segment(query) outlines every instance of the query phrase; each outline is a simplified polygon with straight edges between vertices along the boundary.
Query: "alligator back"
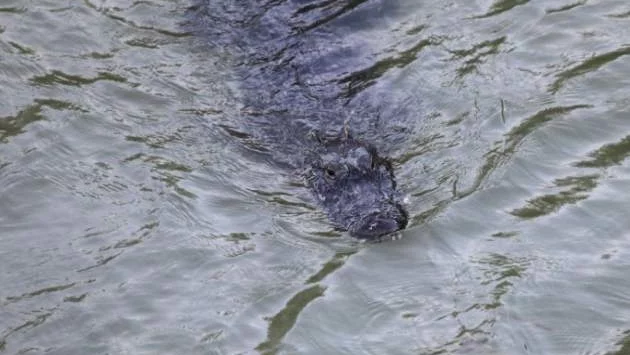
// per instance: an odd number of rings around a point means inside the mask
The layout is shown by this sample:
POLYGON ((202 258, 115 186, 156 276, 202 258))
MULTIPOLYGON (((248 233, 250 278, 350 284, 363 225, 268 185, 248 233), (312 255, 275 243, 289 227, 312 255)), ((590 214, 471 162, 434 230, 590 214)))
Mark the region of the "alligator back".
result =
POLYGON ((315 132, 326 135, 346 131, 376 146, 379 151, 387 152, 404 139, 409 115, 400 104, 386 94, 390 88, 382 87, 372 93, 366 89, 378 83, 377 79, 395 63, 374 63, 375 54, 386 46, 387 39, 383 38, 388 18, 394 17, 399 10, 396 1, 375 1, 359 0, 323 1, 195 0, 188 13, 188 28, 208 45, 230 57, 234 74, 238 79, 241 118, 229 129, 271 154, 277 162, 299 167, 316 142, 309 138, 315 132), (370 37, 371 28, 380 29, 373 31, 375 37, 370 37))

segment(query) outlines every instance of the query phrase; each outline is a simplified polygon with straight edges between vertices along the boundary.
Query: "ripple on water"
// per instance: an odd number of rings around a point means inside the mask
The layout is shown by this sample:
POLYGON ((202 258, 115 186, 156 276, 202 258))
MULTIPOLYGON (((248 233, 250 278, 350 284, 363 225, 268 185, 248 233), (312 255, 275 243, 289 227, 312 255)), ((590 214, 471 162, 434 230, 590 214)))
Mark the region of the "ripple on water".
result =
POLYGON ((0 7, 0 93, 6 102, 0 109, 0 298, 0 351, 15 353, 343 353, 624 354, 628 347, 628 255, 630 156, 628 112, 628 5, 623 2, 496 0, 485 4, 405 1, 273 2, 195 1, 198 13, 205 12, 203 37, 195 36, 182 23, 192 20, 187 1, 87 1, 73 3, 6 1, 0 7), (332 228, 323 214, 312 205, 300 179, 275 165, 268 146, 242 128, 283 111, 299 121, 305 113, 329 115, 331 127, 348 118, 394 160, 399 185, 408 197, 412 222, 401 240, 362 245, 332 228), (279 95, 291 102, 273 102, 279 95))

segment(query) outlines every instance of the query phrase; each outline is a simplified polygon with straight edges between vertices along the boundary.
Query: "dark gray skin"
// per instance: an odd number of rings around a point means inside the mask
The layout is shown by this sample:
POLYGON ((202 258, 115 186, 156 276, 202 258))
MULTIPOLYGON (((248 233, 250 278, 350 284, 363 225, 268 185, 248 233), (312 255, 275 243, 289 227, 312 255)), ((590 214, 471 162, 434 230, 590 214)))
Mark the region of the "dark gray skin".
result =
POLYGON ((392 167, 388 160, 381 158, 373 147, 348 136, 333 140, 320 140, 321 145, 317 151, 313 152, 308 160, 311 165, 307 172, 307 182, 318 204, 327 214, 332 223, 341 229, 346 230, 353 236, 360 239, 374 240, 405 228, 408 221, 408 215, 400 202, 392 167))
MULTIPOLYGON (((324 211, 335 227, 359 239, 375 240, 407 227, 408 215, 400 203, 392 166, 388 160, 380 156, 373 144, 349 135, 348 131, 386 147, 384 131, 390 140, 397 138, 395 131, 388 129, 400 115, 390 115, 381 119, 379 111, 352 97, 372 84, 375 76, 355 65, 354 58, 361 58, 364 47, 347 43, 338 47, 331 45, 330 38, 340 39, 349 28, 342 17, 367 0, 318 3, 314 1, 216 0, 192 0, 194 5, 188 10, 186 27, 216 53, 228 53, 239 96, 244 108, 238 120, 222 122, 225 129, 245 145, 255 142, 250 150, 270 156, 266 161, 281 167, 289 167, 303 172, 316 204, 324 211), (340 132, 324 139, 311 132, 340 132)), ((383 9, 395 9, 393 3, 388 0, 387 6, 379 7, 376 15, 367 12, 353 19, 352 26, 370 26, 370 22, 361 25, 361 19, 381 18, 383 9)))

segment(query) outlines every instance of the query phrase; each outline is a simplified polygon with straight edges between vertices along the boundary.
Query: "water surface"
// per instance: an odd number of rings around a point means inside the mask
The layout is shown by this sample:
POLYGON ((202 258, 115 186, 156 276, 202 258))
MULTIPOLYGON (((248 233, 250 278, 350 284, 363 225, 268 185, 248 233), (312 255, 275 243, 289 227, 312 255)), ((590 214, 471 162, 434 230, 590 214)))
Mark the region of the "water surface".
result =
POLYGON ((191 2, 159 0, 3 1, 0 8, 0 163, 0 354, 236 354, 240 353, 327 354, 627 354, 630 325, 630 218, 630 119, 630 6, 624 1, 341 1, 249 2, 249 6, 212 1, 205 18, 206 32, 193 34, 189 27, 191 2), (333 127, 346 121, 393 159, 400 188, 408 197, 412 222, 400 241, 364 245, 333 229, 308 196, 298 176, 264 154, 265 142, 247 141, 238 129, 259 110, 279 107, 290 108, 296 119, 331 116, 333 127), (270 67, 296 70, 302 79, 297 87, 281 80, 290 70, 243 81, 242 72, 270 67), (236 20, 274 17, 268 31, 251 36, 257 23, 236 20), (266 81, 295 105, 261 96, 266 81), (374 118, 387 123, 384 130, 373 129, 374 118), (291 34, 292 43, 267 34, 291 34), (264 57, 287 46, 281 57, 264 57))

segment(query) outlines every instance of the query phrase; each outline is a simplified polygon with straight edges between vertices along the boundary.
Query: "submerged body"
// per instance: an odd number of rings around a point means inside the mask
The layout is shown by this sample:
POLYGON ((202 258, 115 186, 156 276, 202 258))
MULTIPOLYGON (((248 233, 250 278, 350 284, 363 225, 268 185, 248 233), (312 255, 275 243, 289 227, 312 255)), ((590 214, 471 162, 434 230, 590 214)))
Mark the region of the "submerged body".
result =
MULTIPOLYGON (((240 99, 245 107, 238 126, 229 128, 239 132, 238 136, 254 141, 272 156, 279 166, 288 166, 304 172, 307 183, 316 203, 326 214, 336 228, 347 231, 354 237, 373 240, 405 228, 408 221, 407 213, 401 204, 392 166, 388 160, 380 156, 373 144, 367 143, 368 139, 355 139, 349 133, 378 140, 380 116, 360 113, 361 108, 354 109, 342 84, 347 81, 339 75, 343 70, 339 63, 353 60, 352 53, 342 48, 336 49, 328 40, 330 29, 325 31, 320 19, 307 17, 318 8, 287 2, 267 3, 251 0, 236 4, 228 0, 197 0, 189 12, 190 28, 209 44, 223 52, 232 49, 231 55, 234 60, 233 70, 237 74, 240 99), (302 22, 297 27, 295 21, 302 16, 309 18, 310 24, 302 22), (322 139, 321 132, 342 132, 322 139)), ((345 9, 342 3, 329 5, 345 9)))

